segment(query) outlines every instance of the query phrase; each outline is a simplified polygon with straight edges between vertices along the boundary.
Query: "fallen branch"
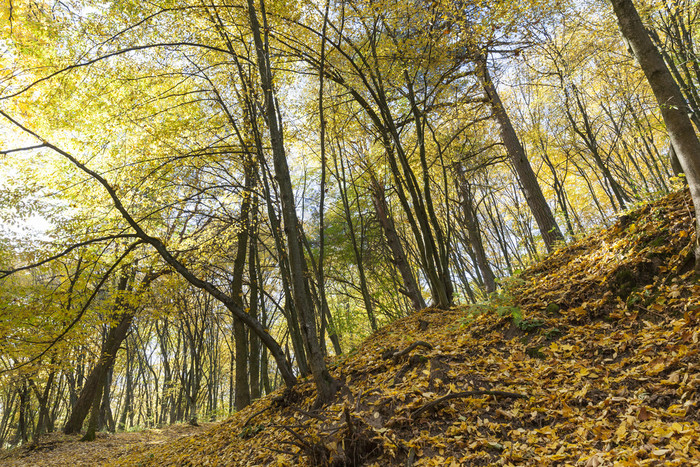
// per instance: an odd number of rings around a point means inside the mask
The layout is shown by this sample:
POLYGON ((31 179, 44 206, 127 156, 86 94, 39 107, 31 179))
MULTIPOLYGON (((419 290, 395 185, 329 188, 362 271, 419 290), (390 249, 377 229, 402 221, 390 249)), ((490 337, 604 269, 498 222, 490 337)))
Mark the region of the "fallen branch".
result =
POLYGON ((311 465, 327 465, 329 464, 328 460, 331 454, 325 444, 318 442, 314 442, 304 437, 289 427, 283 426, 281 428, 288 432, 298 440, 298 442, 292 441, 291 440, 281 441, 281 443, 297 446, 309 460, 311 465))
POLYGON ((471 397, 481 395, 490 395, 499 397, 516 398, 527 398, 528 396, 522 394, 502 391, 482 390, 474 390, 472 391, 468 391, 449 394, 432 401, 426 404, 412 413, 410 418, 414 419, 427 410, 450 400, 455 399, 471 397))
POLYGON ((296 407, 292 407, 292 409, 305 416, 309 418, 313 418, 322 421, 326 421, 327 419, 321 415, 306 411, 300 408, 296 407))
POLYGON ((260 415, 268 410, 272 409, 275 406, 271 405, 261 410, 254 413, 249 417, 248 417, 242 426, 245 427, 256 417, 260 415))
POLYGON ((406 355, 415 349, 419 347, 424 347, 430 350, 434 349, 432 345, 424 341, 416 341, 403 350, 385 356, 384 358, 385 360, 392 359, 395 361, 406 355))

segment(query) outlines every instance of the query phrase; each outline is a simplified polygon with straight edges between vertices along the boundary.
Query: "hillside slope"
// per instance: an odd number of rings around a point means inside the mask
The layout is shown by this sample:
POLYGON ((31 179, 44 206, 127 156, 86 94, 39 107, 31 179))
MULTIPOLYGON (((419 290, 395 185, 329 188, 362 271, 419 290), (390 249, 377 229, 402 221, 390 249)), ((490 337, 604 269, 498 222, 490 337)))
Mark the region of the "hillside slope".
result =
POLYGON ((135 453, 117 463, 124 465, 292 465, 297 463, 344 465, 549 465, 572 464, 596 466, 612 462, 634 465, 659 461, 669 465, 700 464, 700 358, 700 285, 691 277, 692 210, 687 193, 676 193, 622 218, 612 227, 559 250, 512 282, 488 304, 459 307, 448 311, 426 309, 375 332, 359 349, 334 363, 333 375, 344 383, 336 403, 312 413, 313 386, 307 381, 290 393, 279 392, 257 403, 206 433, 135 453))
POLYGON ((597 233, 559 250, 509 283, 489 303, 457 307, 448 311, 425 309, 375 332, 360 348, 332 363, 333 375, 343 383, 335 403, 319 411, 311 411, 315 389, 309 381, 301 382, 292 392, 281 390, 201 434, 154 446, 142 445, 112 463, 123 465, 517 465, 700 465, 700 286, 692 275, 692 207, 687 193, 676 193, 621 218, 612 228, 597 233))

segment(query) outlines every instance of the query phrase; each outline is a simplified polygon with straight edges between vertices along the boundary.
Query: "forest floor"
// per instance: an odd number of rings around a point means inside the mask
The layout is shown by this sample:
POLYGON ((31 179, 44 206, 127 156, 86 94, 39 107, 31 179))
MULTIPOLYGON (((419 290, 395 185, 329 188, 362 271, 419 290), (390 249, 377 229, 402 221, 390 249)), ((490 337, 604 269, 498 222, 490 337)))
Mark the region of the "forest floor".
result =
POLYGON ((88 467, 103 465, 138 448, 153 447, 157 445, 172 442, 179 438, 191 436, 211 428, 215 423, 200 423, 198 427, 187 424, 175 424, 166 426, 161 429, 150 429, 117 433, 116 434, 98 433, 95 442, 80 442, 82 435, 65 435, 59 432, 43 435, 38 443, 32 443, 19 448, 6 451, 0 451, 0 465, 7 466, 39 466, 54 467, 65 466, 88 467))
MULTIPOLYGON (((426 309, 376 331, 360 347, 331 361, 332 375, 341 383, 335 402, 319 410, 314 409, 314 387, 310 380, 302 380, 292 391, 280 389, 227 420, 190 436, 146 442, 110 441, 129 434, 102 437, 92 449, 82 443, 71 456, 76 466, 91 449, 104 452, 91 455, 91 464, 124 465, 379 465, 383 466, 574 465, 597 467, 608 465, 700 465, 700 284, 692 271, 693 226, 692 206, 687 192, 679 192, 622 216, 615 225, 563 247, 517 277, 508 280, 490 301, 446 310, 426 309)), ((48 450, 14 459, 15 465, 58 465, 33 460, 48 450)))

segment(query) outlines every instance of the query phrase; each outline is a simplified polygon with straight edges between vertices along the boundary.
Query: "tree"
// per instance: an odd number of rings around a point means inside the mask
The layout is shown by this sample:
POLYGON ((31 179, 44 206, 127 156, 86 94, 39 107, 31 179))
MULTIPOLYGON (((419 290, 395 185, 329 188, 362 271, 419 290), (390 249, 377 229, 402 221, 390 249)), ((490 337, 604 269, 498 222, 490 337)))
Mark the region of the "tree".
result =
POLYGON ((645 75, 656 98, 672 144, 686 177, 695 208, 696 222, 695 271, 700 273, 700 143, 688 115, 687 104, 678 85, 669 71, 661 55, 652 42, 632 0, 611 0, 622 34, 628 42, 645 75))
MULTIPOLYGON (((0 75, 0 356, 0 441, 16 444, 67 423, 76 432, 90 419, 88 431, 219 417, 281 384, 295 385, 297 376, 315 378, 320 404, 332 400, 337 384, 324 360, 332 344, 336 354, 356 346, 368 333, 427 304, 444 308, 460 301, 477 301, 498 287, 498 279, 528 266, 559 239, 558 221, 571 238, 598 224, 609 225, 614 212, 629 201, 643 200, 673 188, 661 111, 633 57, 618 54, 624 47, 612 12, 591 8, 593 0, 572 2, 326 1, 287 2, 251 0, 240 4, 111 2, 95 4, 77 0, 66 3, 13 2, 13 28, 4 23, 0 75), (145 278, 144 265, 177 273, 150 284, 147 301, 112 303, 121 269, 139 261, 130 291, 145 278), (11 233, 36 214, 56 224, 42 241, 11 233)), ((663 12, 656 43, 692 109, 697 109, 700 70, 692 61, 694 17, 683 18, 673 4, 663 12)), ((678 0, 683 12, 694 5, 678 0)))
POLYGON ((478 76, 493 110, 494 118, 498 125, 502 140, 505 146, 511 162, 519 180, 528 205, 536 221, 545 244, 548 251, 552 252, 556 243, 565 240, 547 202, 542 193, 541 188, 520 140, 517 135, 507 112, 501 100, 496 87, 492 80, 488 69, 487 56, 483 54, 477 54, 474 59, 477 69, 478 76))
MULTIPOLYGON (((316 327, 315 315, 306 280, 309 272, 303 252, 302 239, 303 232, 300 231, 289 169, 286 156, 282 129, 280 125, 280 115, 274 94, 272 71, 267 40, 263 41, 259 19, 253 0, 248 0, 248 10, 257 56, 257 61, 265 104, 265 115, 271 141, 275 174, 279 187, 290 264, 295 307, 299 314, 301 330, 308 356, 309 364, 317 389, 317 400, 321 405, 330 402, 337 389, 337 383, 327 370, 316 327)), ((268 29, 264 3, 260 0, 261 14, 266 31, 268 29)))

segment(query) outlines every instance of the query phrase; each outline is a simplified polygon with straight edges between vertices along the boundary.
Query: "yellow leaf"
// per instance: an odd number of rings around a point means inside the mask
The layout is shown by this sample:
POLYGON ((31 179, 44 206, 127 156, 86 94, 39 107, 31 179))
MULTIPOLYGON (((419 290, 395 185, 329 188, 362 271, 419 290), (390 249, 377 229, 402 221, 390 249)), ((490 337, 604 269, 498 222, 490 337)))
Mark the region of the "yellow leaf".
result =
POLYGON ((574 398, 581 398, 585 397, 587 393, 589 388, 590 388, 590 384, 586 384, 583 388, 574 394, 574 398))
POLYGON ((616 442, 621 442, 626 437, 627 433, 627 425, 626 421, 623 421, 620 425, 616 431, 615 436, 616 434, 616 442))

